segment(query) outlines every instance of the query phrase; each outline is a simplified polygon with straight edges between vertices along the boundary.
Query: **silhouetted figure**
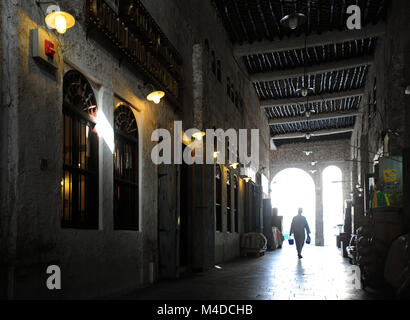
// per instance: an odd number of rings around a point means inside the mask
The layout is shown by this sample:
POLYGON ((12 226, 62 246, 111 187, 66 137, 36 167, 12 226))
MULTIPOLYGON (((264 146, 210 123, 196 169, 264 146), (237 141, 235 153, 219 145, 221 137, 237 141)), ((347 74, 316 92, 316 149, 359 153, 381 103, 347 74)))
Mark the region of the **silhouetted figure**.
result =
POLYGON ((299 259, 303 258, 302 257, 301 253, 304 245, 305 239, 305 231, 306 229, 308 239, 310 240, 310 231, 308 223, 306 219, 302 214, 303 210, 302 208, 299 208, 298 213, 298 215, 293 218, 290 231, 290 237, 293 233, 294 235, 295 241, 299 259))

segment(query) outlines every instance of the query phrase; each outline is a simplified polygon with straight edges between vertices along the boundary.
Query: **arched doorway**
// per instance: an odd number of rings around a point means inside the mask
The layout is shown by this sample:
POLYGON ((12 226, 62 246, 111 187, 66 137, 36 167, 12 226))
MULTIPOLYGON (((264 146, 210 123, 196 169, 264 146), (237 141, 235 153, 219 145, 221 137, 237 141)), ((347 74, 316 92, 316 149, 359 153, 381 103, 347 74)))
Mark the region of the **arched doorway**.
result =
POLYGON ((322 172, 323 194, 323 208, 324 230, 324 245, 335 245, 335 235, 338 234, 337 224, 343 224, 343 177, 341 169, 335 166, 329 166, 322 172))
POLYGON ((271 195, 272 207, 278 209, 278 215, 283 217, 283 234, 289 234, 292 219, 297 213, 299 208, 303 208, 303 213, 307 219, 312 233, 312 239, 314 239, 315 231, 315 186, 314 181, 310 175, 302 169, 291 168, 280 171, 271 182, 271 195))

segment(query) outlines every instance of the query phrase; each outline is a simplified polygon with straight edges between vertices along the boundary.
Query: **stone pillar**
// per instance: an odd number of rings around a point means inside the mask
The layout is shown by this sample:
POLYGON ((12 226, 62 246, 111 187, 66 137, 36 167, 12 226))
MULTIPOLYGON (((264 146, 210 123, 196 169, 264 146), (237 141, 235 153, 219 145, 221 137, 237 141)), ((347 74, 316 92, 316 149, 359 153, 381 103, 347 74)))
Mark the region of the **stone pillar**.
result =
POLYGON ((315 245, 318 246, 323 246, 324 244, 323 221, 323 191, 322 178, 321 180, 322 175, 318 173, 315 176, 315 187, 316 209, 316 217, 315 228, 316 226, 315 235, 315 245))
POLYGON ((193 47, 192 61, 193 69, 193 103, 194 127, 197 129, 202 130, 203 122, 204 95, 204 91, 203 58, 203 47, 199 44, 195 44, 193 47))

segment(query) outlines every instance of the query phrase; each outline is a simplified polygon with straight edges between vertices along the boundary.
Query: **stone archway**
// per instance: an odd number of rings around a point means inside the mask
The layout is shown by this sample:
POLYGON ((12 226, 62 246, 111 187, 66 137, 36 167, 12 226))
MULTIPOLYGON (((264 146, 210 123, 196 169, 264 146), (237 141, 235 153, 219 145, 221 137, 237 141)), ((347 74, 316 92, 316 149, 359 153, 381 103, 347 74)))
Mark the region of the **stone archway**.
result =
POLYGON ((316 221, 317 217, 316 208, 316 191, 314 178, 304 170, 297 168, 287 168, 277 172, 271 182, 271 196, 272 206, 278 209, 278 214, 283 216, 283 231, 286 235, 289 231, 292 217, 296 215, 298 208, 304 208, 304 213, 309 223, 312 234, 317 240, 316 229, 316 221))

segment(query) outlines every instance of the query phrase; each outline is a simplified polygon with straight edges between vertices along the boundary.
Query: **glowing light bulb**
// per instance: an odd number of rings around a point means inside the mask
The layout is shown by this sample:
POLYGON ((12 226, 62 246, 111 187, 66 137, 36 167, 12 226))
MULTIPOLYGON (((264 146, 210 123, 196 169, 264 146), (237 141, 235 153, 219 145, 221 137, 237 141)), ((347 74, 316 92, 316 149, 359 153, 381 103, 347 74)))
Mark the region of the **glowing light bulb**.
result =
POLYGON ((166 94, 162 91, 154 91, 147 96, 147 100, 150 101, 154 102, 155 104, 159 104, 161 100, 165 95, 166 94))
POLYGON ((57 15, 55 19, 55 26, 58 33, 63 34, 67 31, 67 22, 64 16, 62 15, 57 15))
POLYGON ((302 88, 301 93, 303 97, 306 97, 308 94, 308 89, 304 88, 302 88))
POLYGON ((232 167, 234 169, 236 169, 238 167, 239 163, 233 163, 229 166, 232 167))
POLYGON ((219 151, 215 151, 213 154, 214 159, 216 159, 218 157, 219 153, 219 151))
POLYGON ((252 179, 250 177, 246 177, 245 179, 244 177, 244 181, 247 183, 252 179))
POLYGON ((310 118, 311 114, 311 112, 309 111, 306 112, 306 117, 309 118, 310 118))
POLYGON ((70 14, 66 12, 60 11, 52 11, 46 16, 45 21, 47 25, 50 29, 56 29, 58 33, 63 34, 69 29, 73 27, 75 24, 75 18, 70 14))
POLYGON ((289 28, 293 30, 295 30, 298 26, 299 20, 298 22, 298 18, 297 16, 293 16, 289 18, 289 28))
POLYGON ((205 134, 205 132, 199 131, 197 132, 196 132, 191 136, 194 138, 199 141, 202 141, 202 139, 205 134))

